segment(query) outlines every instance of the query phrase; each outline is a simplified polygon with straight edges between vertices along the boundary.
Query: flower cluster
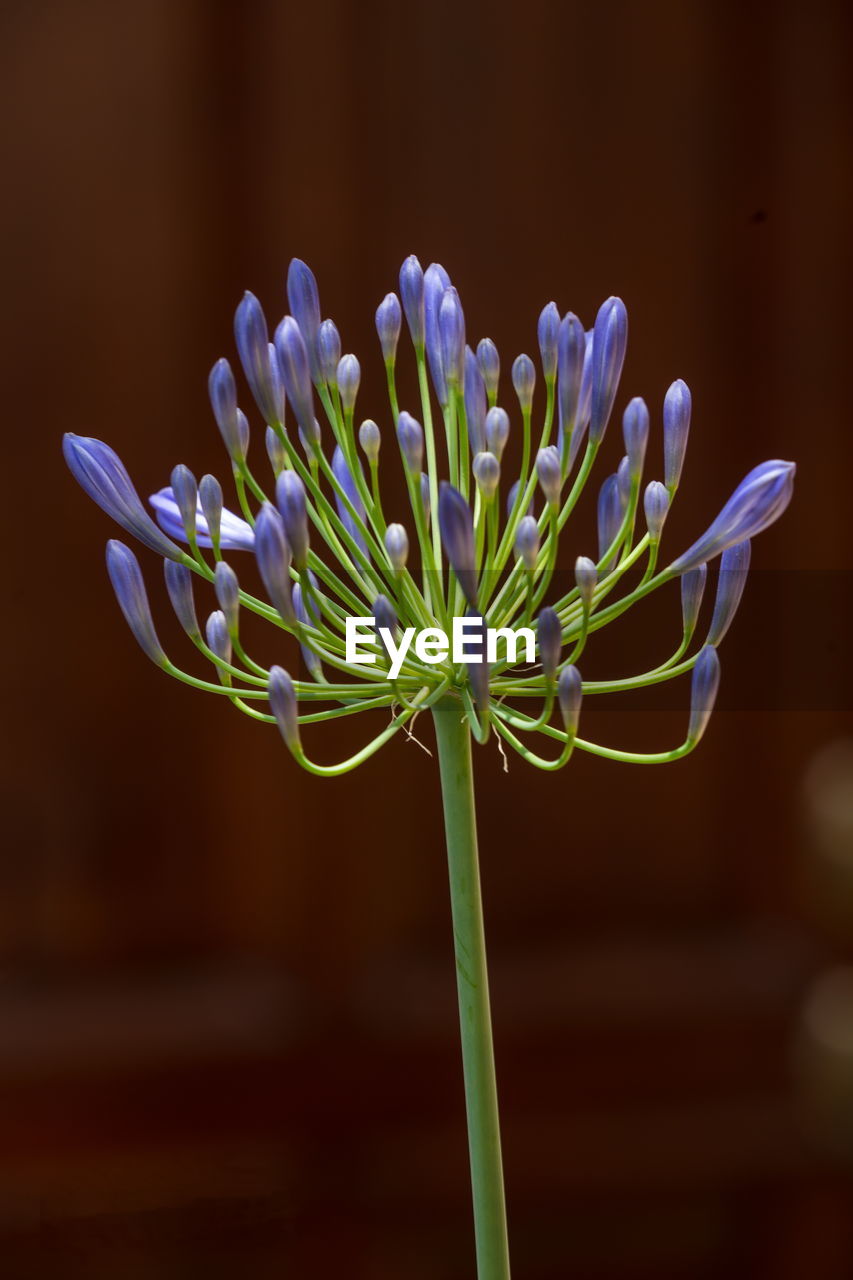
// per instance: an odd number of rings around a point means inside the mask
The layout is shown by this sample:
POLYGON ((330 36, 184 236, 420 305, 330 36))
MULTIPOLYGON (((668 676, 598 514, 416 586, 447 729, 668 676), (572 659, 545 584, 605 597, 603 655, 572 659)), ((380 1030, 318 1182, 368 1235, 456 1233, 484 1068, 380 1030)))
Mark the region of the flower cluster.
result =
POLYGON ((549 302, 538 319, 538 342, 545 403, 533 419, 537 367, 528 355, 518 355, 511 368, 520 442, 508 450, 512 419, 501 401, 499 353, 490 338, 468 346, 461 301, 444 268, 434 263, 425 270, 413 255, 401 266, 399 295, 389 292, 375 313, 386 376, 392 426, 355 418, 361 368, 355 355, 343 353, 335 322, 322 318, 316 279, 303 261, 291 262, 287 283, 289 310, 271 339, 260 302, 248 292, 237 308, 234 333, 244 375, 265 425, 269 484, 248 461, 250 431, 230 363, 220 358, 209 374, 212 410, 230 458, 240 515, 226 509, 219 481, 178 465, 147 511, 118 456, 103 442, 68 434, 63 445, 69 467, 86 492, 128 532, 164 559, 167 592, 182 629, 215 670, 215 680, 200 679, 174 666, 157 637, 138 560, 123 542, 108 542, 107 569, 126 620, 145 653, 163 670, 193 686, 225 695, 246 715, 276 723, 298 763, 318 774, 337 774, 359 765, 419 712, 454 697, 479 742, 493 729, 528 761, 545 770, 563 766, 575 747, 615 759, 645 762, 674 760, 694 748, 708 722, 719 680, 718 648, 740 602, 749 563, 750 539, 782 514, 792 495, 794 464, 771 460, 750 471, 704 534, 686 552, 659 568, 661 533, 680 480, 691 418, 691 393, 680 379, 670 386, 663 404, 664 479, 642 483, 651 416, 643 399, 633 398, 622 413, 624 457, 598 490, 596 556, 578 556, 568 582, 558 573, 560 537, 592 472, 614 408, 627 342, 627 314, 620 298, 607 299, 590 329, 549 302), (577 735, 582 697, 670 680, 692 671, 690 718, 684 743, 657 755, 617 751, 577 735), (672 578, 681 583, 682 635, 674 655, 643 675, 605 682, 583 681, 577 664, 592 634, 672 578), (453 619, 463 615, 499 638, 491 659, 425 661, 410 651, 392 667, 388 651, 401 628, 451 630, 453 619), (336 765, 318 765, 305 754, 300 726, 376 708, 390 708, 391 722, 357 754, 336 765), (250 610, 298 639, 304 668, 296 681, 279 665, 266 670, 248 655, 241 640, 241 611, 250 610), (401 520, 388 521, 380 481, 380 451, 393 435, 407 494, 401 520), (417 416, 399 405, 396 370, 404 316, 412 344, 419 388, 417 416), (372 665, 347 662, 345 624, 353 615, 376 620, 372 665), (709 561, 722 557, 710 629, 691 655, 709 561), (234 566, 240 552, 255 556, 266 599, 244 590, 234 566), (537 663, 521 668, 509 632, 527 627, 535 631, 537 663), (193 578, 211 582, 218 606, 201 626, 196 614, 193 578), (527 745, 532 734, 556 741, 556 755, 542 758, 527 745), (521 709, 534 698, 537 715, 521 709))

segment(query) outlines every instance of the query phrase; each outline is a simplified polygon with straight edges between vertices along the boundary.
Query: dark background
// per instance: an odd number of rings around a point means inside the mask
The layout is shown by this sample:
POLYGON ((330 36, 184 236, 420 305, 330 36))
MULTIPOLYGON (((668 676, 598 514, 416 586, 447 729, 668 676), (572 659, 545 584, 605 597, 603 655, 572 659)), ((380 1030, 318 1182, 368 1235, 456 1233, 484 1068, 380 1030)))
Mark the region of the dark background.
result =
MULTIPOLYGON (((2 7, 5 482, 4 853, 0 862, 0 1242, 4 1276, 139 1280, 286 1276, 459 1280, 474 1274, 452 954, 435 761, 400 740, 346 779, 321 782, 297 771, 274 732, 161 677, 133 645, 105 579, 102 543, 116 531, 63 470, 58 444, 63 428, 108 439, 147 495, 179 461, 228 476, 204 389, 211 361, 232 351, 232 309, 248 286, 278 320, 290 256, 312 263, 325 306, 364 365, 361 415, 386 413, 372 314, 408 252, 445 263, 461 290, 470 336, 492 335, 505 358, 534 347, 537 312, 552 297, 590 322, 605 295, 622 294, 632 319, 623 395, 645 394, 656 417, 668 381, 682 375, 694 390, 694 430, 668 547, 692 541, 747 469, 769 456, 798 461, 797 497, 783 520, 755 543, 749 595, 724 647, 721 704, 698 754, 664 770, 633 769, 585 756, 552 777, 483 749, 475 759, 514 1270, 519 1278, 843 1280, 853 1274, 850 1155, 853 1142, 853 765, 850 735, 850 420, 851 154, 850 7, 840 3, 388 4, 8 2, 2 7)), ((606 743, 661 749, 683 737, 687 687, 668 696, 590 711, 587 733, 606 743)), ((656 619, 603 642, 589 660, 621 676, 669 653, 678 625, 675 598, 656 619)), ((143 553, 159 628, 179 656, 154 556, 143 553)), ((310 739, 325 761, 343 754, 336 730, 310 739)))

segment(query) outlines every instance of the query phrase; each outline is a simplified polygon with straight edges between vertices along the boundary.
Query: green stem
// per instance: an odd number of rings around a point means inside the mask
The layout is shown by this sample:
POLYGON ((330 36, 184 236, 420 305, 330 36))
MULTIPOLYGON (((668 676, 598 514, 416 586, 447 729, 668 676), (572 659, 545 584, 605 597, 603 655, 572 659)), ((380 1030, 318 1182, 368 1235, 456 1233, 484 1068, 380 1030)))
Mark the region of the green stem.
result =
POLYGON ((497 1096, 478 856, 470 731, 459 700, 447 697, 437 702, 433 709, 438 750, 446 832, 457 977, 478 1274, 478 1280, 509 1280, 510 1273, 497 1096))

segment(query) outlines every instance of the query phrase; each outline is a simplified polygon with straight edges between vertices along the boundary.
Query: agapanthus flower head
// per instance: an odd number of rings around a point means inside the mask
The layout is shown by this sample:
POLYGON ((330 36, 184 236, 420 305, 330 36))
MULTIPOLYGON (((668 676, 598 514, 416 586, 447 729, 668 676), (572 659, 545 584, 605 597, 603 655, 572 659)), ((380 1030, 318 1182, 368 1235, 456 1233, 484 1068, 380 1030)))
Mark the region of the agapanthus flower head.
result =
POLYGON ((409 257, 400 269, 399 294, 387 293, 375 313, 390 408, 354 424, 362 367, 355 354, 343 354, 335 321, 321 318, 318 285, 308 265, 294 259, 287 279, 288 313, 276 327, 274 344, 258 299, 247 293, 237 307, 234 332, 245 380, 261 414, 265 449, 249 451, 250 425, 239 404, 241 390, 227 359, 217 361, 209 377, 210 402, 234 478, 236 499, 226 508, 220 481, 179 464, 146 509, 117 455, 100 441, 67 435, 65 457, 80 485, 119 525, 165 561, 166 587, 175 615, 208 668, 209 680, 183 671, 165 656, 154 627, 139 564, 131 549, 113 540, 108 547, 108 573, 126 621, 146 654, 169 674, 230 699, 237 709, 275 724, 300 765, 324 776, 356 767, 423 709, 455 701, 479 742, 496 733, 534 766, 560 768, 577 748, 620 760, 674 760, 692 750, 706 729, 719 682, 718 649, 738 608, 749 568, 750 540, 781 515, 791 498, 795 466, 775 460, 754 468, 693 546, 658 565, 666 518, 678 488, 691 419, 691 393, 680 379, 671 384, 662 406, 663 479, 641 480, 649 441, 657 430, 641 397, 617 403, 627 341, 627 314, 620 298, 607 299, 591 327, 549 302, 538 315, 537 336, 545 402, 533 414, 537 362, 522 354, 511 365, 518 409, 512 414, 497 404, 501 357, 490 338, 466 347, 463 305, 445 268, 409 257), (578 738, 580 711, 597 693, 636 688, 693 673, 686 739, 670 751, 642 755, 578 738), (676 578, 681 584, 682 635, 671 658, 644 674, 585 682, 579 666, 597 631, 676 578), (338 765, 317 765, 303 746, 300 724, 384 708, 392 714, 369 745, 338 765), (593 472, 613 411, 622 412, 625 457, 614 456, 598 493, 598 557, 577 555, 569 519, 593 472), (264 619, 301 664, 299 678, 248 657, 243 629, 249 612, 264 619), (722 555, 713 614, 703 647, 691 652, 710 560, 722 555), (415 365, 416 402, 400 403, 396 370, 406 352, 415 365), (255 556, 262 596, 245 589, 239 554, 255 556), (200 627, 193 582, 209 595, 207 622, 200 627), (557 755, 539 756, 527 743, 536 736, 557 744, 557 755), (412 343, 401 341, 404 313, 412 343), (382 430, 391 444, 379 459, 382 430))

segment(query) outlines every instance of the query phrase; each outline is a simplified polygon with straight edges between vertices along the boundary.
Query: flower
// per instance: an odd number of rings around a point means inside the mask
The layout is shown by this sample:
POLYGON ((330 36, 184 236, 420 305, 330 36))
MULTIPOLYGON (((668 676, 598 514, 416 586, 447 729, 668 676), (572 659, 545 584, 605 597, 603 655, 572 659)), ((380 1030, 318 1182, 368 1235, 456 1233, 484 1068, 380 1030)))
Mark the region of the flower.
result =
MULTIPOLYGON (((219 513, 219 528, 218 539, 221 550, 240 550, 251 551, 254 547, 255 536, 252 527, 244 520, 229 510, 223 509, 219 513)), ((158 521, 165 532, 177 539, 188 541, 179 505, 172 487, 166 487, 150 497, 158 521)), ((208 517, 205 511, 203 496, 200 486, 196 509, 196 541, 200 547, 208 548, 213 545, 208 517)))
POLYGON ((627 761, 673 761, 694 748, 707 726, 719 682, 718 651, 744 592, 752 538, 780 516, 792 498, 793 463, 768 461, 749 473, 702 536, 661 570, 657 564, 665 521, 678 487, 690 425, 692 396, 682 380, 673 381, 662 404, 664 479, 642 480, 652 425, 645 400, 630 398, 622 415, 625 454, 599 488, 597 558, 567 544, 568 521, 600 452, 615 407, 627 344, 627 313, 620 298, 610 297, 599 309, 592 329, 551 301, 540 312, 536 331, 546 402, 533 422, 536 363, 524 353, 511 362, 511 380, 520 411, 517 463, 510 464, 511 412, 501 400, 499 352, 489 337, 467 347, 463 304, 444 267, 408 257, 399 272, 399 295, 387 292, 374 315, 398 449, 380 455, 382 430, 375 419, 353 420, 363 367, 354 353, 343 354, 335 321, 322 318, 317 283, 308 265, 294 258, 287 275, 288 314, 279 322, 273 344, 260 302, 248 292, 236 307, 235 338, 243 373, 262 418, 269 478, 248 462, 250 429, 232 366, 223 357, 208 378, 212 410, 229 457, 240 514, 224 507, 220 481, 179 464, 146 509, 116 453, 100 441, 68 434, 63 445, 68 465, 81 486, 119 525, 165 561, 167 594, 182 629, 214 669, 211 681, 186 673, 166 658, 155 631, 139 563, 123 542, 108 543, 109 576, 125 618, 146 655, 178 679, 229 698, 240 711, 276 723, 299 764, 320 774, 340 773, 362 762, 422 709, 455 698, 479 742, 494 732, 537 767, 560 768, 576 748, 627 761), (581 710, 597 692, 627 690, 693 673, 685 741, 670 751, 644 754, 603 747, 577 735, 581 710), (682 637, 672 656, 647 672, 610 681, 583 681, 578 664, 597 631, 676 578, 681 581, 682 637), (299 724, 377 708, 391 709, 392 719, 365 748, 338 765, 316 766, 303 746, 299 724), (248 655, 242 627, 249 613, 260 615, 303 660, 298 680, 277 664, 266 669, 248 655), (723 556, 714 610, 704 646, 691 654, 710 559, 723 556), (396 378, 404 314, 413 350, 418 400, 401 404, 396 378), (350 620, 370 621, 381 643, 369 645, 363 661, 349 659, 345 635, 350 620), (261 597, 248 590, 229 559, 237 551, 253 552, 262 586, 261 597), (465 659, 456 663, 436 639, 458 625, 468 633, 465 659), (201 632, 193 583, 208 585, 216 604, 201 632), (539 757, 525 743, 533 734, 558 741, 557 758, 539 757), (383 478, 390 467, 402 469, 404 504, 383 478), (530 667, 518 662, 522 634, 538 660, 530 667), (574 570, 561 576, 561 555, 574 570))
POLYGON ((778 519, 792 499, 795 463, 776 460, 763 463, 752 470, 742 481, 704 535, 669 567, 672 573, 680 574, 714 558, 729 547, 753 537, 778 519))

